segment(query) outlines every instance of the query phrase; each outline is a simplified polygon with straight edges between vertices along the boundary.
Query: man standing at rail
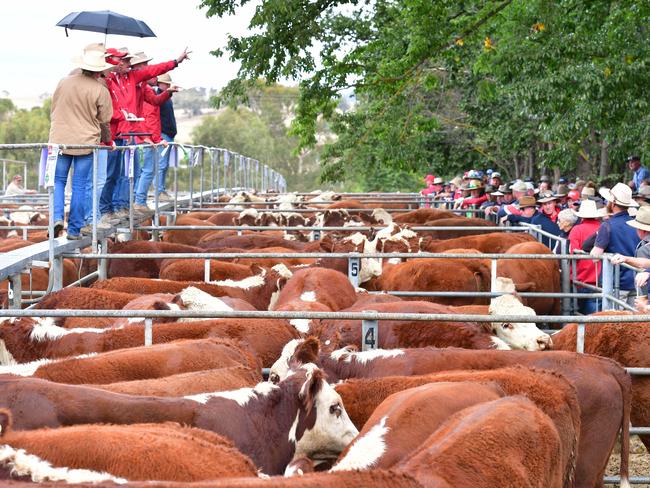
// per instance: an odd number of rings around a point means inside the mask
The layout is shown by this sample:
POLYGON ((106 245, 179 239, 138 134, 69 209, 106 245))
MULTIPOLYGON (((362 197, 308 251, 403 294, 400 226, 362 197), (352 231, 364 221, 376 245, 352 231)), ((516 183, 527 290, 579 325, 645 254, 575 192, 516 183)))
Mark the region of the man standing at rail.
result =
MULTIPOLYGON (((603 188, 598 192, 608 202, 606 207, 611 216, 600 225, 594 246, 590 253, 593 256, 598 257, 605 253, 616 253, 632 257, 640 240, 634 228, 626 223, 632 219, 628 212, 629 207, 638 207, 637 203, 632 199, 632 189, 623 183, 618 183, 611 189, 603 188)), ((630 305, 634 305, 635 296, 634 271, 623 267, 620 272, 620 289, 619 296, 623 301, 627 301, 630 305)))

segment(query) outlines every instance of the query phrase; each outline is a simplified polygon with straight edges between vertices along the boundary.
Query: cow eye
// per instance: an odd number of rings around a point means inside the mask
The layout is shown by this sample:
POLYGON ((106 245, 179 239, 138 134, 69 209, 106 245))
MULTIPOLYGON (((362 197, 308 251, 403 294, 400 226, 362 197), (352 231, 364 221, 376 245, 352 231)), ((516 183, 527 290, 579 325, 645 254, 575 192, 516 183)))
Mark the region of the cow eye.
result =
POLYGON ((280 382, 280 378, 278 374, 274 373, 271 373, 269 376, 269 381, 274 384, 278 384, 280 382))
POLYGON ((503 326, 504 329, 513 329, 513 325, 510 323, 504 323, 503 326))
POLYGON ((330 413, 337 416, 338 417, 340 417, 342 410, 341 405, 338 403, 335 404, 330 406, 330 413))

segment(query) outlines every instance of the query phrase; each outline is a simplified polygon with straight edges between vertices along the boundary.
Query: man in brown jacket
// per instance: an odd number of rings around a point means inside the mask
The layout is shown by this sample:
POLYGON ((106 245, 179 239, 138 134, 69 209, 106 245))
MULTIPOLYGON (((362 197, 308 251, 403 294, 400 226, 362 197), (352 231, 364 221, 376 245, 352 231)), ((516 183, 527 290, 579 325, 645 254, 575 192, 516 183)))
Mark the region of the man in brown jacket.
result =
MULTIPOLYGON (((60 81, 53 95, 51 110, 51 125, 49 137, 49 144, 70 145, 99 145, 101 132, 100 125, 110 123, 113 111, 111 98, 106 86, 98 81, 103 72, 114 67, 105 62, 105 50, 96 46, 91 49, 85 50, 82 56, 75 59, 75 63, 81 71, 76 71, 60 81)), ((79 239, 84 220, 85 200, 85 186, 89 173, 92 169, 93 155, 91 149, 62 149, 57 159, 54 182, 54 206, 53 213, 55 224, 54 233, 55 237, 63 229, 65 189, 70 168, 74 163, 74 169, 67 235, 68 239, 79 239)))

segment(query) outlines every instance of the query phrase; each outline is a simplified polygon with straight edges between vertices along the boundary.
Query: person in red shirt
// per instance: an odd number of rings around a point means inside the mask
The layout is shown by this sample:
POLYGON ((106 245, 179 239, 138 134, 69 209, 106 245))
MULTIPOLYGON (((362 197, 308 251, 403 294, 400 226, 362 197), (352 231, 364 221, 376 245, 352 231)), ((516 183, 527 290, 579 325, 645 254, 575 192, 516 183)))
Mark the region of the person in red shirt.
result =
MULTIPOLYGON (((596 202, 592 200, 583 200, 578 211, 574 211, 575 215, 581 219, 581 222, 574 226, 569 233, 570 248, 570 253, 574 254, 576 250, 581 250, 585 241, 596 233, 600 226, 603 214, 597 209, 596 202)), ((576 261, 576 279, 581 282, 595 286, 600 272, 600 261, 582 260, 576 261)), ((598 301, 594 298, 578 299, 578 311, 584 315, 590 314, 598 311, 598 301)), ((577 286, 577 293, 591 293, 595 291, 585 287, 577 286)))
MULTIPOLYGON (((190 52, 186 49, 177 59, 153 65, 147 66, 137 70, 130 70, 130 56, 127 51, 111 48, 107 50, 106 61, 117 67, 106 79, 113 105, 113 115, 110 124, 112 138, 118 146, 123 146, 128 142, 122 134, 133 131, 137 131, 138 127, 132 124, 139 118, 136 91, 137 84, 172 70, 187 58, 190 52)), ((122 151, 117 151, 109 155, 107 166, 107 176, 100 200, 100 212, 102 216, 102 223, 113 224, 118 220, 128 215, 128 197, 125 203, 124 198, 113 199, 114 191, 123 168, 123 160, 124 156, 122 151)))

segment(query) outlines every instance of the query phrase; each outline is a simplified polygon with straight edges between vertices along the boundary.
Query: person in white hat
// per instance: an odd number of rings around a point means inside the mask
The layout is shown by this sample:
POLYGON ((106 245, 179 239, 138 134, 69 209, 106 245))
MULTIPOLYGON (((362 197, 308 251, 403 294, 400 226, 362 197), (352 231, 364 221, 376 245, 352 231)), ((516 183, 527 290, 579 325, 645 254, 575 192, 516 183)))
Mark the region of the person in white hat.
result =
MULTIPOLYGON (((632 199, 632 191, 630 187, 622 183, 617 183, 612 189, 602 188, 598 192, 607 202, 607 209, 610 215, 599 227, 594 246, 590 253, 593 256, 601 256, 604 252, 632 256, 639 242, 639 238, 634 228, 626 223, 633 219, 628 212, 629 207, 638 207, 637 203, 632 199)), ((630 305, 634 304, 635 295, 634 272, 626 268, 622 268, 620 273, 619 296, 622 300, 626 300, 630 305)))
MULTIPOLYGON (((49 137, 49 144, 69 145, 99 145, 101 137, 100 125, 109 123, 114 110, 107 87, 98 81, 101 75, 114 67, 106 62, 102 49, 89 49, 73 60, 80 70, 61 80, 53 94, 51 108, 51 123, 49 137)), ((93 156, 91 149, 66 149, 57 158, 54 182, 54 204, 53 215, 55 223, 54 237, 63 229, 64 213, 64 193, 70 167, 74 166, 72 189, 67 235, 68 239, 79 239, 86 206, 85 199, 86 182, 92 167, 93 156)))
MULTIPOLYGON (((582 220, 569 231, 569 252, 572 254, 578 250, 582 250, 584 243, 598 231, 603 215, 598 209, 595 201, 591 200, 582 200, 578 211, 571 211, 582 220)), ((595 286, 600 272, 601 261, 579 260, 576 263, 576 277, 577 281, 595 286)), ((598 300, 592 298, 578 299, 578 311, 584 315, 590 314, 598 311, 598 300)), ((591 289, 577 285, 577 293, 592 293, 591 289)))

